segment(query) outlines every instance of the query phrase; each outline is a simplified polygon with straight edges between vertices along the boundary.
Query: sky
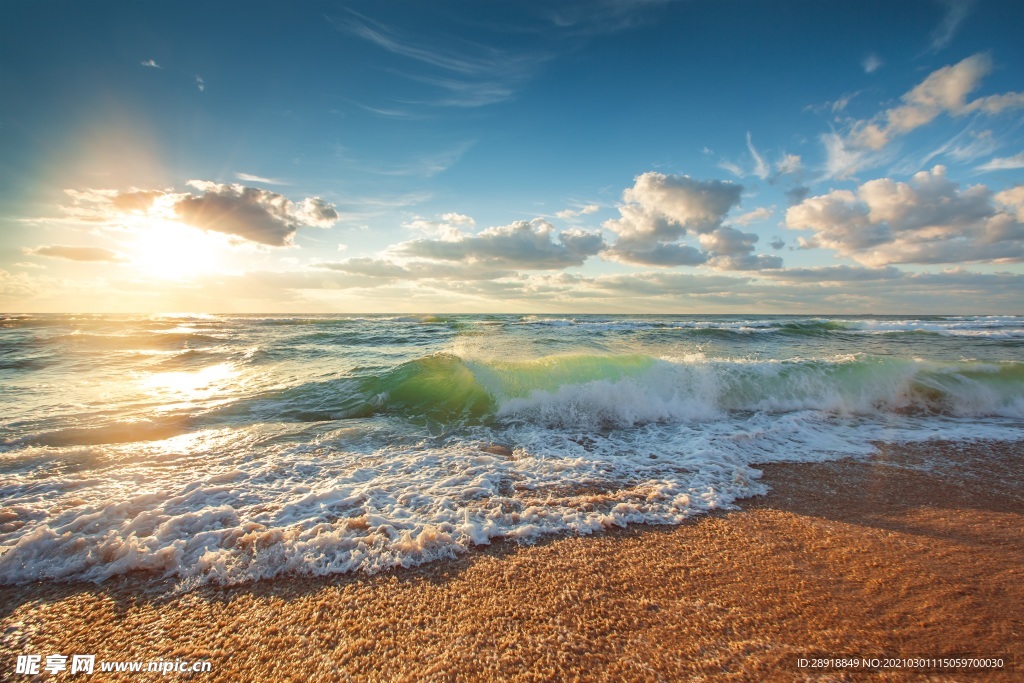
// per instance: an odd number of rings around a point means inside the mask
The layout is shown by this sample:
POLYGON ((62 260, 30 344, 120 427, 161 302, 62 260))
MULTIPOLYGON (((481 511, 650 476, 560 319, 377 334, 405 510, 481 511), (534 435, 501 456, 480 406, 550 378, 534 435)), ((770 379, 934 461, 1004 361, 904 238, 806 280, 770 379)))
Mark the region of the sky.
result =
POLYGON ((0 310, 12 312, 439 313, 1024 313, 1024 3, 1013 0, 783 1, 636 0, 609 2, 67 2, 0 0, 0 310))

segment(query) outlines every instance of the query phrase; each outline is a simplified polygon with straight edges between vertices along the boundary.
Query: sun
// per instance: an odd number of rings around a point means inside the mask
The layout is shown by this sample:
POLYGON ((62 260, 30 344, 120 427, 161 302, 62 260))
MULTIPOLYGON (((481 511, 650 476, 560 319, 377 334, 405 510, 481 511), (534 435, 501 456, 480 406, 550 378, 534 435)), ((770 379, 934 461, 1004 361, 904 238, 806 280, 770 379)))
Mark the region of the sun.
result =
POLYGON ((226 254, 226 245, 220 237, 194 227, 171 220, 149 216, 133 218, 131 227, 135 237, 130 248, 132 261, 139 270, 154 278, 184 280, 218 270, 226 254))

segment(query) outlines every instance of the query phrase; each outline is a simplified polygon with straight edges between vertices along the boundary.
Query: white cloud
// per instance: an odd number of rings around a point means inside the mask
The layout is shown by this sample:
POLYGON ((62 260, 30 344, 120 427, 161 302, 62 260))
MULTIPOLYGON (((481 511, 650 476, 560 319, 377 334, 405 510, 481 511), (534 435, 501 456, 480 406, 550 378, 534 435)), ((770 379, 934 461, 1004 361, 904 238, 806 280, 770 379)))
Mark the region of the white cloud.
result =
POLYGON ((975 168, 981 171, 1012 170, 1024 168, 1024 151, 1015 155, 1008 157, 999 157, 991 159, 990 161, 975 168))
POLYGON ((1024 93, 1014 92, 977 98, 969 101, 967 97, 979 87, 983 78, 992 71, 992 60, 987 54, 981 53, 971 56, 954 65, 943 67, 935 71, 901 97, 901 104, 885 111, 870 120, 855 122, 848 137, 848 142, 857 147, 877 151, 897 137, 929 123, 943 113, 959 116, 975 112, 995 115, 1009 109, 1024 107, 1024 93))
POLYGON ((732 219, 732 222, 742 225, 747 225, 753 222, 766 219, 774 213, 774 207, 760 207, 758 208, 732 219))
POLYGON ((754 163, 752 173, 759 178, 766 179, 770 172, 770 167, 755 147, 752 141, 752 134, 748 131, 746 136, 747 146, 754 163))
POLYGON ((568 209, 562 210, 555 213, 556 218, 569 219, 591 214, 597 212, 600 208, 600 206, 596 204, 591 204, 582 207, 576 210, 568 209))
POLYGON ((160 69, 163 68, 152 59, 149 59, 140 62, 141 66, 152 68, 160 69))
POLYGON ((799 155, 789 154, 785 154, 776 164, 777 171, 781 174, 790 174, 799 172, 802 167, 802 160, 799 155))
POLYGON ((411 221, 403 223, 402 227, 419 232, 427 238, 448 241, 455 241, 464 237, 463 228, 471 228, 475 226, 475 221, 472 217, 456 213, 447 213, 440 216, 440 220, 432 220, 417 216, 411 221))
POLYGON ((286 185, 287 183, 277 179, 264 177, 256 175, 239 172, 235 172, 235 178, 244 182, 252 182, 275 185, 286 185))
MULTIPOLYGON (((738 164, 727 160, 720 160, 718 166, 736 177, 741 178, 750 175, 755 176, 763 180, 768 178, 771 172, 771 166, 753 144, 752 139, 752 134, 748 131, 746 135, 746 142, 748 151, 751 157, 752 164, 749 171, 738 164)), ((800 157, 796 157, 798 163, 800 157)))
POLYGON ((856 191, 834 190, 827 194, 809 198, 787 210, 786 223, 790 229, 811 229, 814 234, 811 239, 799 238, 801 248, 826 247, 867 266, 881 266, 897 263, 941 263, 1017 261, 1024 259, 1024 226, 1017 215, 999 207, 1015 208, 1018 197, 1013 192, 996 195, 980 184, 962 189, 947 178, 945 167, 938 167, 915 174, 908 184, 883 178, 863 183, 856 191))
POLYGON ((636 177, 633 187, 626 189, 623 194, 625 204, 619 207, 620 218, 606 221, 603 226, 619 235, 617 242, 602 255, 623 263, 663 266, 691 266, 705 264, 721 269, 749 269, 759 267, 778 267, 782 262, 775 257, 758 258, 751 254, 758 236, 723 225, 724 217, 740 202, 743 186, 718 180, 702 181, 688 177, 649 172, 636 177), (683 238, 696 238, 701 248, 682 243, 683 238))
POLYGON ((204 79, 200 76, 196 74, 195 79, 198 91, 201 92, 205 91, 205 84, 204 79))
POLYGON ((873 73, 879 69, 885 63, 875 54, 871 52, 862 62, 862 66, 865 72, 869 74, 873 73))

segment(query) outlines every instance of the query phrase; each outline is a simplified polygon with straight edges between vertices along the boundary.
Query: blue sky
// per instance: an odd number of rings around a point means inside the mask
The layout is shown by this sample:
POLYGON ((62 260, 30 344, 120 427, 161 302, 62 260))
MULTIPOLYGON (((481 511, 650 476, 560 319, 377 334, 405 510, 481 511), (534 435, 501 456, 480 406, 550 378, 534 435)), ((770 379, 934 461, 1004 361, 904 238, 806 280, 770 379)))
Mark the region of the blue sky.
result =
POLYGON ((1024 4, 1017 2, 565 2, 183 3, 179 2, 2 2, 0 20, 0 309, 24 311, 200 311, 847 312, 1022 312, 1024 246, 1024 4))

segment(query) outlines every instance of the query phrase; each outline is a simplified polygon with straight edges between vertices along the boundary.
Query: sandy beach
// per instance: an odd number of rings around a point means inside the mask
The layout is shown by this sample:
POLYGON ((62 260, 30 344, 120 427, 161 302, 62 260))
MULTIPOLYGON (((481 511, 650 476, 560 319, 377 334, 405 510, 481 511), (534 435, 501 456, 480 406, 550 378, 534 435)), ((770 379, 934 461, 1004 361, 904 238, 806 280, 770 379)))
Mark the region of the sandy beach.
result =
MULTIPOLYGON (((134 575, 96 584, 42 584, 2 588, 2 667, 9 680, 30 680, 13 674, 17 655, 96 654, 96 661, 209 660, 210 673, 172 673, 167 677, 207 681, 622 680, 650 681, 861 680, 1020 680, 1024 651, 1024 481, 1024 443, 953 444, 929 443, 883 447, 871 459, 809 464, 774 464, 763 469, 771 494, 742 501, 742 509, 700 517, 678 527, 633 527, 589 537, 562 536, 531 546, 499 543, 423 567, 368 577, 291 578, 169 595, 161 582, 134 575), (1002 670, 903 669, 813 669, 797 666, 800 657, 935 658, 957 655, 1004 658, 1002 670)), ((99 673, 90 680, 159 679, 161 674, 99 673)))

